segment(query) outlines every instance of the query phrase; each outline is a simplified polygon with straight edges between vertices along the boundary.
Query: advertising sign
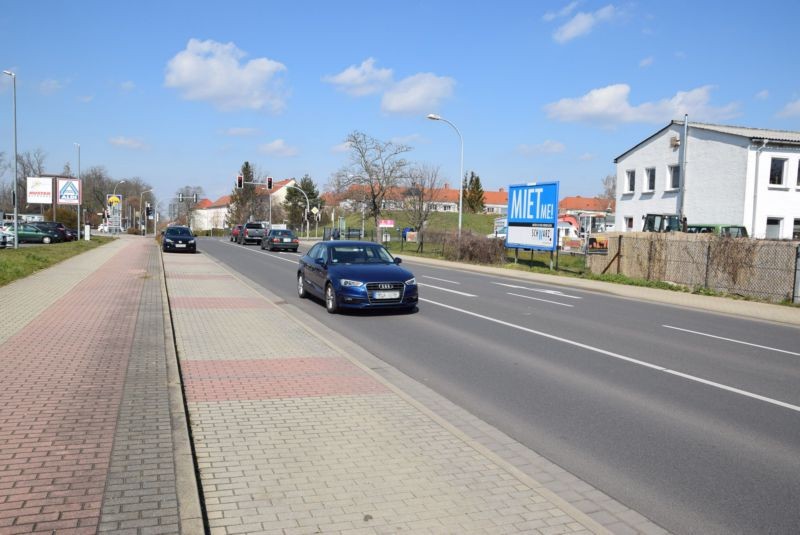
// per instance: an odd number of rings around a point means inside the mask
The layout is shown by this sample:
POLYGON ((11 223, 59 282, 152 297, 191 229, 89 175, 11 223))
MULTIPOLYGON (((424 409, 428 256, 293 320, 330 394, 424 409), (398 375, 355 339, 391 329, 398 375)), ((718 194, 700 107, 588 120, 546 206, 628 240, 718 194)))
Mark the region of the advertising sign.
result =
POLYGON ((27 204, 53 204, 53 195, 52 190, 53 182, 51 177, 27 177, 27 204))
POLYGON ((509 186, 508 223, 508 229, 505 247, 555 251, 557 246, 558 191, 559 182, 538 183, 515 185, 509 186))
POLYGON ((378 227, 381 228, 390 228, 394 227, 394 220, 387 219, 383 219, 378 221, 378 227))
POLYGON ((63 205, 81 205, 81 181, 77 179, 58 178, 57 203, 63 205))

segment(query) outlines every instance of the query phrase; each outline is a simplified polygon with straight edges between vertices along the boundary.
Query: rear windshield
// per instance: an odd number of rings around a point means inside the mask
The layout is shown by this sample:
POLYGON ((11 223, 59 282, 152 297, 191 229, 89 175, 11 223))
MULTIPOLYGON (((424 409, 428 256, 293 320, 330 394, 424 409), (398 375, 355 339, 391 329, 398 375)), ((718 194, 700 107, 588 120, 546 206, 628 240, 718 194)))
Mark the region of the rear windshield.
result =
POLYGON ((255 228, 259 229, 263 229, 264 228, 262 224, 258 223, 248 223, 244 226, 249 229, 255 228))
POLYGON ((292 231, 288 230, 273 230, 269 233, 273 236, 286 237, 292 237, 293 235, 292 231))

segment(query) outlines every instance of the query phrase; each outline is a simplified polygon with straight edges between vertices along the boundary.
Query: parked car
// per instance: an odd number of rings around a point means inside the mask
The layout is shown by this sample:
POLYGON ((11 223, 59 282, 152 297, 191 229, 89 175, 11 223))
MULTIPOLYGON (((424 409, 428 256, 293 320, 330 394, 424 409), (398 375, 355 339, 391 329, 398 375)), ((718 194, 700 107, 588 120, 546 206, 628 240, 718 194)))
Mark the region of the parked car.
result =
POLYGON ((197 251, 196 246, 196 239, 189 227, 183 226, 170 226, 165 229, 162 239, 162 248, 163 252, 190 252, 194 253, 197 251))
POLYGON ((67 232, 66 227, 63 223, 52 221, 39 221, 31 223, 31 224, 37 227, 57 232, 60 235, 61 239, 60 241, 71 241, 71 239, 67 232))
POLYGON ((255 222, 249 222, 244 225, 238 239, 238 243, 246 245, 252 242, 261 244, 265 233, 265 229, 263 224, 255 222))
POLYGON ((294 252, 298 252, 299 240, 291 230, 273 229, 262 239, 261 245, 261 249, 268 249, 272 251, 276 249, 283 250, 289 250, 294 252))
POLYGON ((693 233, 712 234, 716 236, 728 237, 732 237, 736 238, 741 237, 748 237, 746 227, 738 225, 703 224, 693 224, 687 226, 687 233, 693 233))
POLYGON ((414 274, 399 266, 401 258, 394 258, 381 244, 358 241, 326 241, 315 244, 308 253, 300 258, 297 273, 297 289, 300 299, 312 295, 323 299, 328 313, 335 313, 342 309, 372 309, 397 308, 411 311, 416 308, 418 301, 418 288, 414 274))
POLYGON ((10 231, 0 229, 0 248, 13 247, 15 238, 13 230, 13 226, 10 231))
POLYGON ((233 242, 238 242, 238 239, 240 234, 243 227, 243 225, 236 225, 232 227, 230 235, 230 241, 233 242))
POLYGON ((24 224, 18 227, 18 233, 19 243, 25 243, 27 242, 48 244, 63 241, 62 234, 55 230, 30 224, 24 224))

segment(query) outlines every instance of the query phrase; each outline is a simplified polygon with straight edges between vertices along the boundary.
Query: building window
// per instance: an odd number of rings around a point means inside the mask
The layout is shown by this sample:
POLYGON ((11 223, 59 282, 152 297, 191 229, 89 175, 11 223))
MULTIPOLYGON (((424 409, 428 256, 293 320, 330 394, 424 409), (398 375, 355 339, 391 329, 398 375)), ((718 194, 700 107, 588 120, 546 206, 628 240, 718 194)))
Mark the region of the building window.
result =
POLYGON ((766 237, 768 239, 780 239, 782 219, 778 218, 767 218, 766 237))
POLYGON ((655 191, 656 175, 655 168, 645 168, 646 180, 646 191, 655 191))
POLYGON ((787 160, 779 158, 772 158, 771 162, 769 184, 772 185, 777 185, 779 186, 784 184, 784 170, 787 160))
POLYGON ((625 225, 626 231, 632 231, 633 229, 633 217, 625 217, 625 225))
POLYGON ((793 232, 793 240, 800 240, 800 219, 794 219, 793 232))
POLYGON ((680 188, 680 165, 674 165, 669 167, 669 189, 676 190, 680 188))
POLYGON ((627 170, 626 173, 626 186, 625 193, 633 193, 635 190, 635 170, 627 170))

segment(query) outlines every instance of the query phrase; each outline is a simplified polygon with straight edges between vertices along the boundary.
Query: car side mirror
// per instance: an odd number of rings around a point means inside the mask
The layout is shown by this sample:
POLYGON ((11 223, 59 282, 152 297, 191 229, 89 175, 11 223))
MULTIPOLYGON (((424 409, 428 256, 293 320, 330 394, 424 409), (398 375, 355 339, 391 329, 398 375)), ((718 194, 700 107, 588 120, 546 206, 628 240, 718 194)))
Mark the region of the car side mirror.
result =
POLYGON ((400 257, 395 257, 394 260, 394 264, 399 265, 402 261, 400 257))
POLYGON ((316 258, 315 261, 315 263, 323 267, 324 267, 326 263, 324 258, 316 258))

